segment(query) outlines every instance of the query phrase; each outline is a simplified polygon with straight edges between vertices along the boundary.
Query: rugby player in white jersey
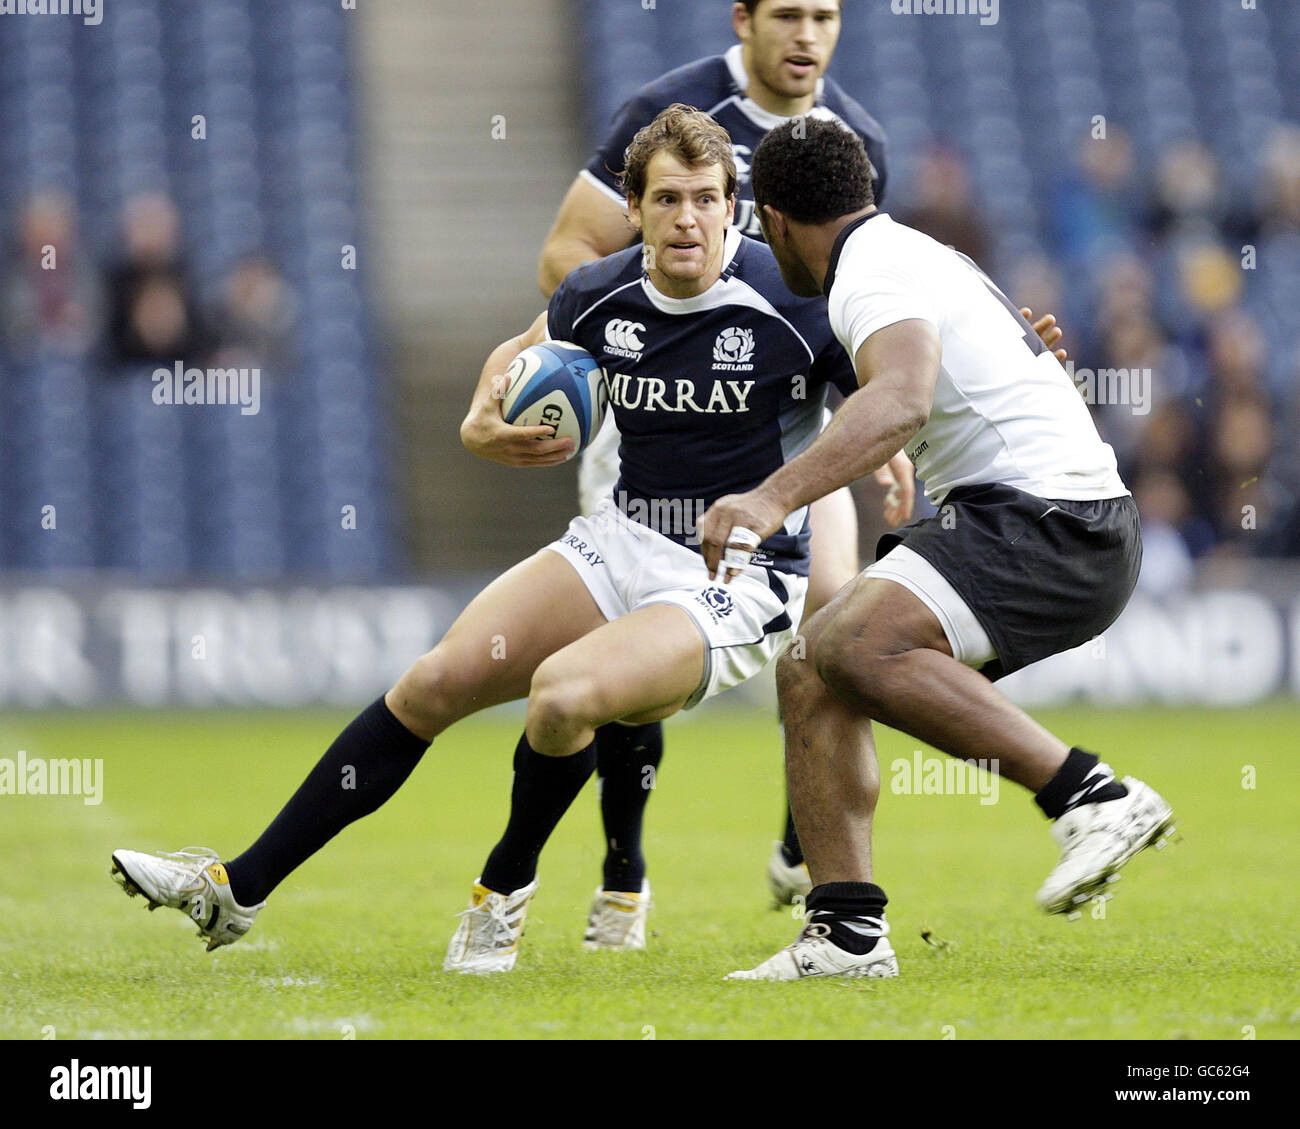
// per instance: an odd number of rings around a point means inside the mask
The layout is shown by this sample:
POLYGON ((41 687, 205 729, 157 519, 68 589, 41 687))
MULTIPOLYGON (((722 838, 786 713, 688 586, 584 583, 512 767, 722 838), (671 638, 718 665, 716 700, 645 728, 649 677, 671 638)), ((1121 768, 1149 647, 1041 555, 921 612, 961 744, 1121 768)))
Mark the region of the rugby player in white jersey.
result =
POLYGON ((872 881, 870 830, 878 787, 870 722, 880 720, 961 759, 987 763, 1034 794, 1061 849, 1060 861, 1037 894, 1042 909, 1063 914, 1102 892, 1130 857, 1172 832, 1172 810, 1151 788, 1129 776, 1119 782, 1105 762, 1051 734, 993 688, 993 679, 1096 637, 1120 614, 1136 583, 1142 552, 1137 510, 1072 381, 1017 310, 972 261, 875 209, 866 152, 850 132, 812 119, 772 130, 754 155, 754 191, 763 226, 788 286, 798 295, 826 294, 832 330, 854 362, 859 385, 818 440, 752 491, 719 500, 700 523, 703 552, 712 570, 730 542, 765 536, 790 512, 875 470, 902 446, 939 514, 881 538, 877 561, 804 625, 806 647, 783 656, 778 666, 790 800, 813 882, 802 931, 795 943, 735 979, 790 980, 813 976, 897 976, 897 961, 887 938, 884 891, 872 881))

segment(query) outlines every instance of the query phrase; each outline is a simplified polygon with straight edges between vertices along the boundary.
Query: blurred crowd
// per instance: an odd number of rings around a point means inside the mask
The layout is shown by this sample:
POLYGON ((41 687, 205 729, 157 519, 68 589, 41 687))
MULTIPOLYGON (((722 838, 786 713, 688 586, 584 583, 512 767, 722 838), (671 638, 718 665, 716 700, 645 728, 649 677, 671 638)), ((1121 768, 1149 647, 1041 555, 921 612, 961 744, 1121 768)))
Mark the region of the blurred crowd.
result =
MULTIPOLYGON (((953 150, 939 145, 919 157, 899 217, 989 266, 1016 302, 1058 315, 1078 381, 1142 511, 1146 552, 1143 584, 1168 592, 1190 581, 1197 558, 1236 555, 1300 557, 1300 351, 1300 129, 1280 126, 1267 143, 1253 190, 1242 193, 1208 147, 1189 139, 1141 161, 1126 133, 1112 125, 1105 139, 1086 138, 1057 184, 1044 187, 1049 228, 1042 253, 1006 263, 973 188, 965 161, 953 150)), ((57 191, 36 192, 17 212, 0 270, 0 358, 35 366, 49 354, 81 360, 113 375, 162 366, 260 367, 275 373, 293 365, 298 303, 294 291, 267 253, 241 257, 203 291, 186 262, 177 207, 156 191, 131 197, 122 210, 117 247, 99 257, 81 241, 73 202, 57 191)))
POLYGON ((120 221, 119 245, 101 260, 82 240, 73 203, 63 192, 47 190, 34 193, 16 213, 11 238, 0 269, 0 355, 20 364, 39 364, 42 358, 53 355, 95 364, 111 375, 183 362, 188 367, 260 367, 280 372, 291 362, 296 314, 295 294, 268 254, 251 252, 229 266, 208 298, 200 293, 184 254, 179 213, 172 199, 159 192, 142 193, 127 200, 120 221))
POLYGON ((1071 369, 1142 510, 1146 556, 1143 585, 1173 591, 1189 581, 1197 558, 1237 555, 1300 556, 1300 366, 1300 129, 1281 125, 1268 141, 1253 190, 1243 195, 1209 149, 1193 139, 1171 145, 1144 166, 1127 134, 1112 125, 1105 139, 1086 138, 1047 199, 1048 231, 1043 254, 1002 263, 959 155, 939 146, 921 158, 907 207, 898 207, 899 217, 1000 271, 1000 283, 1018 303, 1058 315, 1071 357, 1071 369), (1128 370, 1107 379, 1102 370, 1128 370))

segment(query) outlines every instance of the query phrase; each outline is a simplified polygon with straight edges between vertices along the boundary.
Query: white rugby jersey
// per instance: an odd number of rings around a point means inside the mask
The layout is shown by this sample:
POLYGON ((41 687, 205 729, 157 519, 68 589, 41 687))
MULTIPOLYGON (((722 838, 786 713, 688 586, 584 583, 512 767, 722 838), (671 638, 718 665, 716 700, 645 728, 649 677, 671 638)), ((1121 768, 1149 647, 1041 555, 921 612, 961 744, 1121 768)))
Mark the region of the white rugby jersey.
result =
POLYGON ((935 506, 956 486, 1000 482, 1046 499, 1089 500, 1126 496, 1112 449, 1101 440, 1081 395, 1060 363, 1011 303, 969 258, 878 211, 845 227, 836 241, 825 283, 831 328, 852 359, 870 335, 902 320, 921 319, 935 326, 942 344, 941 365, 929 421, 909 442, 906 451, 935 506))

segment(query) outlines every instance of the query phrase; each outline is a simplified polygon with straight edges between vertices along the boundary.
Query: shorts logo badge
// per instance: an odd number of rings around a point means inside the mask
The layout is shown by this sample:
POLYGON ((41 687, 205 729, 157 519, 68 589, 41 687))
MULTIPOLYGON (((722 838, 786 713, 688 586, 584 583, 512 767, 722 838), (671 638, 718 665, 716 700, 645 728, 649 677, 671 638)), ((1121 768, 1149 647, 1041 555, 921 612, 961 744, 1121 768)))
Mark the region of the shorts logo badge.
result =
POLYGON ((734 604, 732 597, 725 589, 718 587, 709 587, 696 596, 696 600, 701 603, 713 613, 715 620, 727 616, 733 610, 734 604))
POLYGON ((726 329, 717 337, 713 350, 714 363, 713 368, 728 371, 752 371, 754 367, 750 362, 755 352, 755 342, 752 330, 744 327, 731 327, 726 329))

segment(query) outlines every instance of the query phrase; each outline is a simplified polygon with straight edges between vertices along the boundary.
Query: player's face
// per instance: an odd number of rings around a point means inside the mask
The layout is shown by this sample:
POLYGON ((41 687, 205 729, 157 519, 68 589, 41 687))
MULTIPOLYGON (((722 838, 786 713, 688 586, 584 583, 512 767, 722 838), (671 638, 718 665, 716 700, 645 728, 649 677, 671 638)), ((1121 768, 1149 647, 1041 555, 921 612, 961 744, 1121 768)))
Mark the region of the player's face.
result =
POLYGON ((790 240, 786 237, 767 209, 761 209, 760 222, 765 240, 777 261, 785 285, 795 296, 807 298, 820 296, 821 291, 810 271, 796 252, 790 240))
POLYGON ((735 198, 726 196, 722 165, 687 166, 671 153, 658 152, 649 161, 646 172, 646 189, 640 200, 629 200, 629 217, 642 231, 647 267, 652 283, 664 294, 677 298, 692 297, 705 291, 720 277, 726 229, 732 222, 735 198))
POLYGON ((757 90, 751 89, 751 96, 761 103, 764 92, 783 100, 812 98, 817 82, 829 65, 839 36, 841 24, 839 0, 762 0, 751 18, 739 4, 736 22, 738 33, 746 49, 746 64, 757 90))

